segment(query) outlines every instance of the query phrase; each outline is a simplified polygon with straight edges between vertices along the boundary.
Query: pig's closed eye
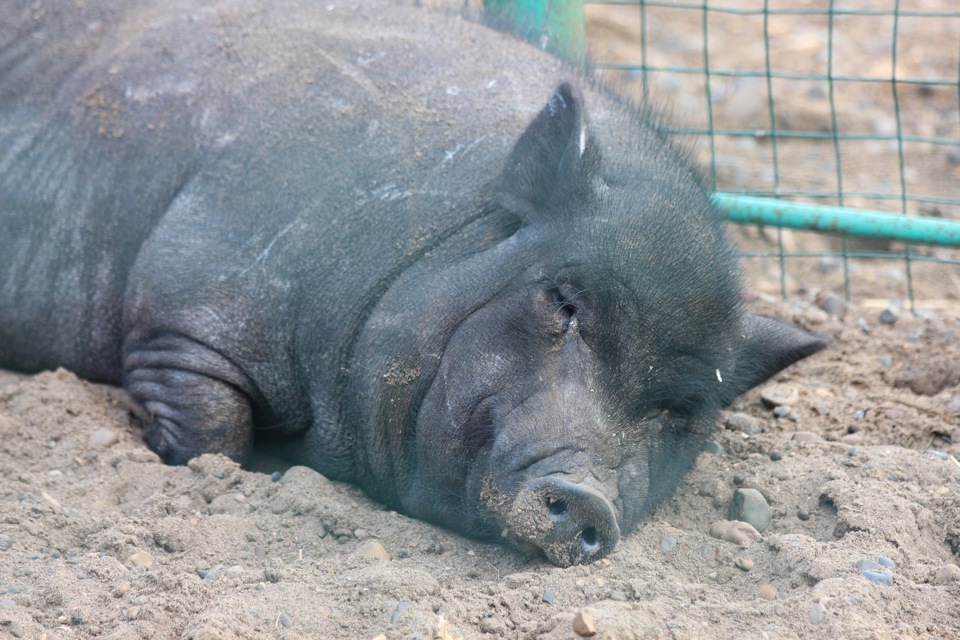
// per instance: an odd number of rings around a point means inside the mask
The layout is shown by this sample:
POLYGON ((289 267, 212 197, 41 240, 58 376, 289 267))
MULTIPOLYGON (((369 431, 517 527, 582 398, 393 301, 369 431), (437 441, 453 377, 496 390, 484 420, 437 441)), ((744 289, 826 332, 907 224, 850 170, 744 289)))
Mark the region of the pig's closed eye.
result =
POLYGON ((560 332, 566 332, 577 315, 578 307, 560 287, 549 289, 549 297, 552 307, 554 320, 559 326, 560 332))

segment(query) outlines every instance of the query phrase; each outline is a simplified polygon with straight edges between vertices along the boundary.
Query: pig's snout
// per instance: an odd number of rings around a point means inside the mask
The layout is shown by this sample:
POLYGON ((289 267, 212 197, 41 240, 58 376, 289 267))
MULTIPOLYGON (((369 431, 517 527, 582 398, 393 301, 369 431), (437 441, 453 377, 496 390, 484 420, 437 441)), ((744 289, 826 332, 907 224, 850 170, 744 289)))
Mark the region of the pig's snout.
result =
POLYGON ((508 524, 510 532, 522 546, 531 545, 541 550, 551 561, 560 566, 588 563, 606 555, 614 549, 620 538, 620 530, 612 504, 602 493, 587 486, 552 477, 533 479, 519 493, 510 514, 508 524))

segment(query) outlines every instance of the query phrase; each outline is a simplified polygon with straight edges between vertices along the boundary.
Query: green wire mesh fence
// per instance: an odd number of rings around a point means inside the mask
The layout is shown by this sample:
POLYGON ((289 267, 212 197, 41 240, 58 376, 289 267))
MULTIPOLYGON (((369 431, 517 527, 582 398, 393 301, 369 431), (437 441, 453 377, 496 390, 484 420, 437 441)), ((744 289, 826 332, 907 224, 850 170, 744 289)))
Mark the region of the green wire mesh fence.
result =
POLYGON ((958 238, 960 234, 960 5, 954 0, 786 0, 618 1, 587 3, 587 40, 593 66, 637 86, 643 94, 666 94, 679 132, 703 140, 698 146, 721 205, 735 222, 777 225, 772 250, 757 242, 745 255, 771 260, 779 265, 779 291, 786 297, 788 262, 810 257, 821 270, 837 269, 847 298, 851 297, 851 277, 860 259, 895 258, 902 266, 904 296, 916 304, 918 262, 939 263, 942 268, 926 267, 935 284, 926 298, 956 298, 960 291, 958 238), (947 248, 913 244, 919 237, 886 230, 865 232, 875 239, 866 242, 843 237, 831 242, 785 238, 784 225, 858 234, 850 228, 886 220, 905 228, 940 227, 930 238, 947 248), (753 200, 756 196, 816 205, 810 206, 753 200), (889 218, 874 212, 891 212, 905 219, 889 218), (847 208, 874 210, 862 214, 847 208))
MULTIPOLYGON (((960 4, 955 0, 589 0, 584 8, 575 0, 484 0, 487 11, 509 9, 525 26, 514 27, 530 40, 556 52, 560 39, 552 37, 548 24, 562 16, 563 30, 578 33, 575 26, 585 13, 586 41, 590 65, 625 88, 669 104, 676 133, 692 138, 722 208, 732 221, 751 225, 737 235, 745 256, 757 258, 752 276, 763 278, 771 269, 779 275, 774 286, 783 296, 803 290, 803 279, 843 290, 848 300, 852 293, 908 299, 912 309, 921 297, 923 305, 960 300, 960 138, 960 4), (858 289, 850 277, 880 257, 901 266, 880 271, 880 281, 858 289), (789 277, 798 263, 812 261, 814 276, 789 277), (843 235, 817 236, 790 231, 786 227, 832 232, 843 235)), ((579 34, 571 49, 559 52, 577 63, 583 56, 579 34)))

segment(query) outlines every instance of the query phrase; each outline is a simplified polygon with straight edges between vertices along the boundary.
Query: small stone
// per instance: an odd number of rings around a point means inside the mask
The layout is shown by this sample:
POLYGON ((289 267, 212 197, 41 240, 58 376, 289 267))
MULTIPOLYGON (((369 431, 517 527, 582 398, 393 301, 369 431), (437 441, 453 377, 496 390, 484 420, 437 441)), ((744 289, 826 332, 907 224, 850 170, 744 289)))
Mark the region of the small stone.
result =
POLYGON ((744 474, 738 474, 733 477, 733 483, 738 486, 743 484, 746 480, 748 475, 744 474))
POLYGON ((831 293, 826 293, 818 296, 815 301, 819 308, 831 316, 842 319, 846 313, 847 307, 843 299, 831 293))
POLYGON ((149 553, 145 551, 137 551, 128 558, 128 564, 134 567, 143 567, 148 569, 152 568, 154 561, 153 556, 149 553))
POLYGON ((750 559, 741 557, 737 557, 734 563, 738 568, 744 571, 749 571, 753 569, 755 565, 754 561, 750 559))
POLYGON ((877 571, 868 570, 866 571, 861 571, 861 575, 875 584, 883 586, 889 586, 893 583, 892 577, 890 574, 877 571))
POLYGON ((845 444, 852 445, 857 445, 862 443, 863 439, 862 435, 856 434, 848 434, 840 438, 841 442, 845 444))
POLYGON ((129 592, 131 588, 131 584, 128 582, 123 582, 115 588, 112 592, 112 596, 116 598, 121 598, 129 592))
POLYGON ((847 432, 850 434, 856 434, 862 429, 862 425, 857 423, 853 423, 847 426, 847 432))
POLYGON ((775 461, 780 461, 783 457, 782 453, 778 451, 773 451, 775 452, 771 452, 769 456, 771 460, 772 461, 777 462, 775 461))
POLYGON ((242 567, 238 565, 234 565, 229 568, 225 571, 225 577, 233 579, 238 578, 242 575, 244 571, 242 567))
POLYGON ((4 534, 0 534, 0 550, 9 550, 12 546, 12 538, 8 535, 4 534))
POLYGON ((660 548, 664 553, 668 553, 674 550, 678 542, 676 538, 666 535, 662 535, 660 542, 660 548))
POLYGON ((764 496, 757 489, 742 488, 735 490, 728 511, 728 519, 750 523, 758 532, 762 532, 769 524, 770 520, 769 506, 764 496))
POLYGON ((721 445, 714 440, 706 440, 701 450, 710 454, 718 457, 722 454, 723 450, 721 445))
POLYGON ((367 540, 359 545, 355 552, 357 556, 368 559, 373 559, 382 561, 386 561, 390 559, 389 555, 383 544, 376 540, 367 540))
POLYGON ((896 568, 896 563, 889 558, 882 556, 877 559, 878 564, 884 567, 892 570, 896 568))
POLYGON ((784 405, 782 406, 778 406, 773 409, 773 414, 777 417, 786 417, 790 415, 791 411, 791 407, 784 405))
POLYGON ((212 567, 206 570, 202 570, 198 571, 198 575, 205 580, 213 582, 217 580, 223 572, 224 568, 222 564, 217 564, 212 567))
POLYGON ((924 453, 933 457, 937 458, 941 460, 947 460, 949 457, 947 453, 936 450, 931 449, 924 452, 924 453))
POLYGON ((753 537, 760 539, 759 532, 750 524, 746 522, 738 521, 723 520, 712 523, 709 533, 712 537, 743 546, 753 537))
POLYGON ((868 323, 862 318, 858 318, 854 324, 860 329, 862 333, 866 335, 870 335, 872 329, 868 323))
POLYGON ((820 435, 813 432, 805 431, 798 431, 793 434, 792 439, 796 442, 803 444, 813 444, 823 442, 823 439, 820 435))
POLYGON ((889 369, 892 365, 892 356, 886 354, 878 356, 878 360, 884 368, 889 369))
POLYGON ((402 613, 413 606, 413 602, 402 601, 397 604, 395 609, 391 616, 390 621, 391 624, 396 624, 397 621, 402 613))
POLYGON ((259 545, 255 545, 254 550, 254 555, 256 559, 261 560, 265 559, 267 554, 266 550, 263 546, 259 545))
POLYGON ((572 622, 572 626, 575 633, 582 637, 591 637, 595 635, 597 631, 595 619, 592 613, 586 609, 582 609, 577 613, 572 622))
POLYGON ((854 566, 857 570, 861 572, 866 571, 880 571, 884 568, 880 564, 871 560, 866 559, 862 559, 857 561, 854 566))
POLYGON ((758 589, 758 596, 762 599, 770 601, 776 599, 777 593, 776 589, 772 585, 766 584, 762 584, 758 589))
POLYGON ((960 581, 960 566, 951 563, 945 565, 938 569, 934 577, 934 584, 944 585, 953 582, 960 581))
POLYGON ((796 513, 797 518, 802 521, 806 521, 810 519, 810 513, 802 509, 798 509, 796 513))
POLYGON ((739 412, 730 415, 725 421, 725 425, 728 429, 750 434, 760 433, 762 429, 760 420, 748 414, 739 412))
POLYGON ((788 405, 794 405, 799 399, 799 392, 797 388, 790 385, 776 383, 767 386, 760 391, 761 399, 767 404, 772 407, 788 405))
POLYGON ((131 621, 136 620, 139 618, 141 610, 141 606, 133 606, 128 609, 126 613, 127 620, 131 621))
POLYGON ((104 449, 116 444, 119 440, 119 434, 114 430, 103 428, 98 428, 88 437, 88 447, 96 449, 104 449))
POLYGON ((898 314, 892 309, 888 307, 881 312, 878 317, 878 322, 882 324, 888 325, 892 325, 896 322, 898 318, 898 314))
POLYGON ((272 473, 270 477, 272 482, 278 482, 282 479, 283 475, 280 471, 276 471, 272 473))
POLYGON ((820 603, 815 603, 810 608, 808 612, 808 619, 813 624, 821 624, 825 618, 826 612, 825 607, 820 603))
POLYGON ((371 536, 366 530, 361 528, 356 528, 353 533, 357 540, 361 541, 365 540, 371 536))
POLYGON ((555 601, 555 592, 552 590, 545 590, 542 597, 542 601, 549 605, 553 605, 555 601))
POLYGON ((281 612, 279 616, 279 621, 282 626, 286 628, 292 627, 293 623, 291 618, 285 612, 281 612))
POLYGON ((828 321, 830 317, 828 313, 821 309, 813 307, 806 310, 803 315, 806 322, 811 325, 820 325, 828 321))

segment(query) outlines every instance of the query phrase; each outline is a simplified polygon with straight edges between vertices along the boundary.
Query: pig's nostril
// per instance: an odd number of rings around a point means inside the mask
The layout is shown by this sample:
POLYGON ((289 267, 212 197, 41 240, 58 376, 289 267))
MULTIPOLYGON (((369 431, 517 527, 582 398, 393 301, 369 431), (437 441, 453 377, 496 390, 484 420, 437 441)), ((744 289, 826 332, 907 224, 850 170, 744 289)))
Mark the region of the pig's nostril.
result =
POLYGON ((546 501, 549 514, 553 516, 560 516, 566 514, 568 507, 565 500, 551 497, 547 497, 546 501))
POLYGON ((587 527, 581 531, 581 547, 586 554, 591 554, 600 548, 600 543, 596 529, 593 527, 587 527))

